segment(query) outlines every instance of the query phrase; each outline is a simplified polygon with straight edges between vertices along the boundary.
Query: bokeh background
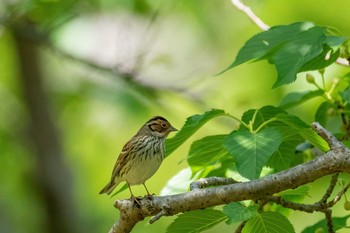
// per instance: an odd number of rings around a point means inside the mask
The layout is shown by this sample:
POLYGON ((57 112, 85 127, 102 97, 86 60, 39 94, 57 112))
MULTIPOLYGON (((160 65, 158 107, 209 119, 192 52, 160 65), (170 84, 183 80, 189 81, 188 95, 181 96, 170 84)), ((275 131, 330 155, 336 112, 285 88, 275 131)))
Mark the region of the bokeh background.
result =
MULTIPOLYGON (((113 206, 115 198, 129 198, 128 189, 112 198, 98 193, 108 180, 118 154, 125 142, 152 116, 163 115, 177 128, 181 128, 187 117, 214 108, 222 109, 238 117, 250 108, 259 108, 265 105, 278 105, 284 95, 290 91, 310 89, 302 73, 295 84, 276 89, 270 89, 276 78, 274 67, 265 62, 245 64, 218 76, 215 76, 233 62, 235 56, 246 40, 261 30, 227 0, 45 0, 0 0, 0 221, 0 233, 93 232, 107 232, 118 217, 118 212, 113 206)), ((271 26, 303 21, 311 21, 319 25, 329 26, 334 33, 350 36, 349 17, 350 1, 334 0, 285 1, 273 0, 244 0, 261 19, 271 26)), ((191 142, 197 138, 214 133, 226 133, 238 126, 232 120, 216 119, 208 124, 163 162, 160 170, 146 183, 152 192, 159 194, 170 178, 186 167, 186 155, 191 142)), ((166 217, 151 225, 145 221, 138 224, 133 232, 163 232, 174 217, 166 217)), ((321 214, 310 215, 295 213, 290 218, 297 232, 322 218, 321 214)), ((312 122, 316 106, 315 100, 291 111, 307 122, 312 122)), ((320 196, 329 178, 325 178, 313 184, 310 197, 320 196)), ((326 77, 333 78, 348 72, 345 68, 336 65, 326 69, 326 77)), ((233 227, 224 223, 206 232, 233 231, 233 227)), ((341 205, 334 208, 335 217, 344 215, 341 205)), ((133 188, 135 194, 144 195, 143 186, 133 188)))

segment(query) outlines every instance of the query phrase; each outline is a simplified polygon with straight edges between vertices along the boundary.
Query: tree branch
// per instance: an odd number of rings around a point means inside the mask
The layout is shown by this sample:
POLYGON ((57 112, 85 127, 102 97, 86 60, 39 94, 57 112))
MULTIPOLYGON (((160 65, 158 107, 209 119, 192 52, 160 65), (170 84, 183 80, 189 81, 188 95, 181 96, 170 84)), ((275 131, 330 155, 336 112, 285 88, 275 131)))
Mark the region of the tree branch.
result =
POLYGON ((251 9, 251 8, 245 5, 239 0, 231 0, 232 4, 239 10, 241 11, 248 16, 248 18, 252 20, 261 30, 266 31, 270 28, 267 24, 266 24, 256 15, 255 14, 251 9))
POLYGON ((314 181, 324 176, 341 172, 350 172, 350 150, 344 146, 338 141, 326 130, 319 123, 313 123, 311 127, 316 131, 330 144, 331 150, 324 155, 318 157, 311 161, 278 173, 270 175, 260 179, 247 182, 237 183, 203 189, 197 188, 189 192, 174 195, 162 196, 156 196, 151 199, 145 198, 140 201, 140 208, 133 205, 133 200, 116 200, 115 207, 120 210, 120 219, 113 226, 109 233, 130 232, 137 222, 141 221, 148 216, 157 216, 151 222, 158 220, 161 216, 171 216, 182 212, 205 208, 245 200, 259 200, 268 198, 277 193, 287 189, 292 189, 297 187, 314 181))

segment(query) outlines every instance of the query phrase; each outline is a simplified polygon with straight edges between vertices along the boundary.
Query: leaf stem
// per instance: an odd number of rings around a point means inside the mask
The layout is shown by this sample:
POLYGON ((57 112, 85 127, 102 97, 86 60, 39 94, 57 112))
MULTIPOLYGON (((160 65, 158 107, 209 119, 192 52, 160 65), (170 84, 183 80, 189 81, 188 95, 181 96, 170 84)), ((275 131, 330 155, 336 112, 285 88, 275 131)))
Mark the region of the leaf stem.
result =
POLYGON ((257 131, 254 131, 254 125, 258 111, 258 109, 256 109, 253 116, 251 121, 249 123, 249 129, 251 133, 255 133, 257 131))
POLYGON ((228 113, 226 113, 226 117, 227 116, 237 121, 243 126, 248 129, 250 129, 250 126, 240 119, 228 113))
POLYGON ((264 127, 268 124, 272 122, 278 120, 276 118, 272 118, 268 120, 263 123, 255 130, 254 131, 253 133, 256 133, 260 131, 264 127))
POLYGON ((322 80, 323 89, 326 90, 325 78, 324 73, 325 72, 320 72, 322 80))

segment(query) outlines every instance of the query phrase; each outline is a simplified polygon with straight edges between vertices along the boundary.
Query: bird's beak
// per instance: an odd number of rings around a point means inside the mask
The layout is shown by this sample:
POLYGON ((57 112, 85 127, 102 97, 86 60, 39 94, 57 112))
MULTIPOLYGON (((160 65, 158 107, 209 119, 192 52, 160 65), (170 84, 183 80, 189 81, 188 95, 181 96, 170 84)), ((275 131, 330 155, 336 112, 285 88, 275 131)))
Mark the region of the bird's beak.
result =
POLYGON ((172 131, 179 131, 177 129, 172 126, 169 128, 170 133, 172 131))

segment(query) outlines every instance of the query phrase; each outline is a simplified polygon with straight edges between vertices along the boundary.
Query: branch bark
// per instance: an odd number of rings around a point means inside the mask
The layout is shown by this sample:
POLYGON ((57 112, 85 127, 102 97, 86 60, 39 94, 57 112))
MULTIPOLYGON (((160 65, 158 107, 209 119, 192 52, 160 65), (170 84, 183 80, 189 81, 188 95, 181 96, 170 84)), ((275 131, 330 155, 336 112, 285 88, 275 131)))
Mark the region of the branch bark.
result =
POLYGON ((292 189, 297 187, 314 181, 324 176, 340 172, 350 172, 350 150, 338 141, 331 133, 326 130, 318 123, 313 123, 312 128, 329 143, 331 149, 324 155, 318 157, 311 161, 278 173, 267 176, 263 178, 247 182, 236 183, 215 187, 203 189, 197 188, 192 191, 175 195, 161 196, 157 196, 150 199, 145 198, 140 201, 140 208, 136 207, 131 200, 116 200, 115 207, 120 210, 120 220, 114 224, 110 231, 112 233, 130 232, 138 222, 149 216, 156 216, 155 219, 150 221, 153 222, 163 216, 171 216, 182 212, 205 208, 245 200, 258 200, 267 198, 274 194, 287 189, 292 189))

